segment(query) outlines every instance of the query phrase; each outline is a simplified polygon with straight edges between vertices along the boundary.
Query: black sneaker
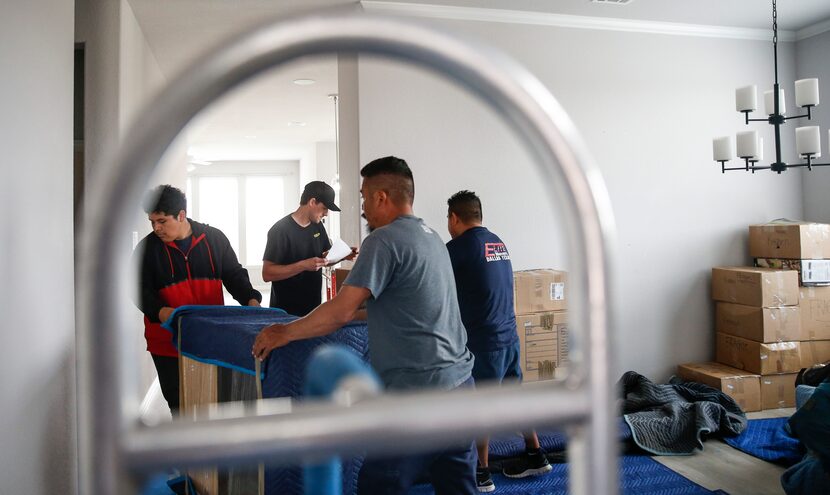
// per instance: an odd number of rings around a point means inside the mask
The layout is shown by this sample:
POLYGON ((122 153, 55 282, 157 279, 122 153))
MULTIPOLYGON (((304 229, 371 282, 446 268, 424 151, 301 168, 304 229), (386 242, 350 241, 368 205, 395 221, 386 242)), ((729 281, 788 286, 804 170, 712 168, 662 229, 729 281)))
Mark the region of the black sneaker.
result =
POLYGON ((478 492, 491 492, 495 491, 495 486, 492 480, 489 470, 485 468, 478 467, 476 470, 476 484, 478 492))
POLYGON ((516 462, 510 465, 506 466, 503 472, 505 476, 512 478, 522 478, 530 476, 538 476, 550 472, 552 468, 544 453, 544 452, 533 453, 526 453, 516 462))

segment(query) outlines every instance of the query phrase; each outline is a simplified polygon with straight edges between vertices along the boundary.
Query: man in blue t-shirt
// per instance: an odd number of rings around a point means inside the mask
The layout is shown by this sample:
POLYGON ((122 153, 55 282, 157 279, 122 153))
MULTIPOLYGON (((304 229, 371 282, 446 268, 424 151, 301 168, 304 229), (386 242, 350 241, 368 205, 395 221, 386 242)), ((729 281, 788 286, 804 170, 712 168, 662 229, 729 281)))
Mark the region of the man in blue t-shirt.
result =
MULTIPOLYGON (((513 272, 508 250, 500 238, 481 225, 483 216, 480 200, 474 192, 464 190, 457 193, 448 199, 448 230, 452 239, 447 245, 453 269, 461 315, 468 337, 467 346, 475 357, 472 373, 476 383, 488 382, 521 381, 520 352, 513 301, 513 272)), ((532 432, 525 435, 526 453, 519 463, 504 470, 505 476, 518 478, 546 473, 553 470, 540 448, 536 434, 532 432)), ((495 490, 488 466, 489 438, 478 441, 479 464, 476 474, 478 492, 488 492, 495 490)))
MULTIPOLYGON (((336 297, 316 308, 305 317, 285 325, 272 325, 263 329, 257 337, 252 350, 254 357, 263 360, 274 349, 292 341, 329 334, 354 319, 366 319, 359 309, 365 302, 368 321, 370 361, 388 390, 406 390, 427 388, 449 390, 472 385, 473 356, 466 346, 466 335, 456 299, 456 293, 449 256, 439 235, 413 214, 414 184, 412 173, 404 160, 391 156, 372 161, 361 169, 364 216, 373 232, 362 242, 361 253, 336 297)), ((423 471, 427 471, 437 494, 476 495, 475 473, 476 451, 471 441, 435 452, 392 459, 366 459, 359 476, 358 489, 359 494, 405 494, 423 471)))

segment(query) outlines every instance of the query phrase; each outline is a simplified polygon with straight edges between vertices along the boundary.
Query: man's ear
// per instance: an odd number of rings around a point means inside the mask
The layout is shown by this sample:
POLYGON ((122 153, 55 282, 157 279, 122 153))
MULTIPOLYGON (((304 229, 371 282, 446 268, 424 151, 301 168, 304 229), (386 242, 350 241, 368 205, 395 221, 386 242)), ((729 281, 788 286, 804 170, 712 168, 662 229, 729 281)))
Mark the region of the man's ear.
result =
POLYGON ((184 222, 186 219, 186 214, 185 210, 180 210, 177 216, 177 220, 180 222, 184 222))
POLYGON ((383 203, 388 201, 389 197, 388 193, 385 191, 380 189, 376 191, 375 192, 375 197, 378 203, 383 203))

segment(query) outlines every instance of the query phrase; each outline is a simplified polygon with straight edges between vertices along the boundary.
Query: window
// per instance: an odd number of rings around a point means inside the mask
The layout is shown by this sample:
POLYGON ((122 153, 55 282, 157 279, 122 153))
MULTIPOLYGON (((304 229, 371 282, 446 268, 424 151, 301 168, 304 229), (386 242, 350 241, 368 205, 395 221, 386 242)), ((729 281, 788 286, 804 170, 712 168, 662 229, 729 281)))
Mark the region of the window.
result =
MULTIPOLYGON (((240 195, 237 177, 200 177, 198 181, 199 192, 198 197, 198 221, 217 227, 227 236, 235 252, 240 256, 240 240, 243 236, 239 228, 239 199, 240 195)), ((240 259, 243 265, 247 264, 246 260, 240 259)))
POLYGON ((247 176, 245 180, 245 199, 246 213, 245 217, 246 245, 246 260, 258 260, 256 264, 261 264, 262 257, 265 250, 267 232, 277 219, 284 217, 287 213, 284 209, 284 182, 282 177, 267 177, 247 176))
POLYGON ((298 162, 218 162, 205 166, 201 166, 190 173, 186 183, 190 215, 193 219, 220 229, 228 238, 241 264, 247 268, 253 285, 260 290, 267 290, 269 284, 264 283, 261 278, 262 255, 265 249, 268 231, 273 224, 290 212, 299 201, 298 162))

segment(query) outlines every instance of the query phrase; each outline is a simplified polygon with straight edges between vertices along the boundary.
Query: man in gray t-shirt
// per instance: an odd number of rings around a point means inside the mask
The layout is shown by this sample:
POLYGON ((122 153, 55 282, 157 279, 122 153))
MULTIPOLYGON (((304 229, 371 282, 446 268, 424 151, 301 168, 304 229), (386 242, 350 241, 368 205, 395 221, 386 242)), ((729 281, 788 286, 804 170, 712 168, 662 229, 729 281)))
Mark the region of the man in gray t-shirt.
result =
POLYGON ((457 387, 470 377, 473 359, 466 346, 466 333, 460 316, 452 269, 447 251, 440 237, 419 218, 411 215, 401 215, 391 223, 375 230, 363 243, 361 256, 344 282, 346 286, 367 288, 372 294, 367 303, 371 363, 387 387, 396 389, 434 387, 450 389, 457 387))
MULTIPOLYGON (((392 156, 374 160, 361 170, 364 215, 372 232, 363 242, 360 256, 336 297, 317 308, 305 317, 286 325, 272 325, 263 329, 257 337, 252 351, 255 358, 262 360, 274 349, 292 341, 329 334, 350 321, 364 316, 359 309, 365 302, 368 315, 370 359, 388 389, 439 388, 448 390, 472 384, 471 370, 474 358, 466 347, 466 332, 460 317, 453 273, 448 253, 438 234, 413 215, 414 183, 411 171, 404 160, 392 156)), ((376 493, 381 486, 385 493, 404 494, 424 470, 428 471, 437 495, 446 494, 476 494, 475 469, 477 457, 472 441, 467 445, 426 454, 395 459, 369 459, 361 470, 358 486, 359 493, 376 493)))

